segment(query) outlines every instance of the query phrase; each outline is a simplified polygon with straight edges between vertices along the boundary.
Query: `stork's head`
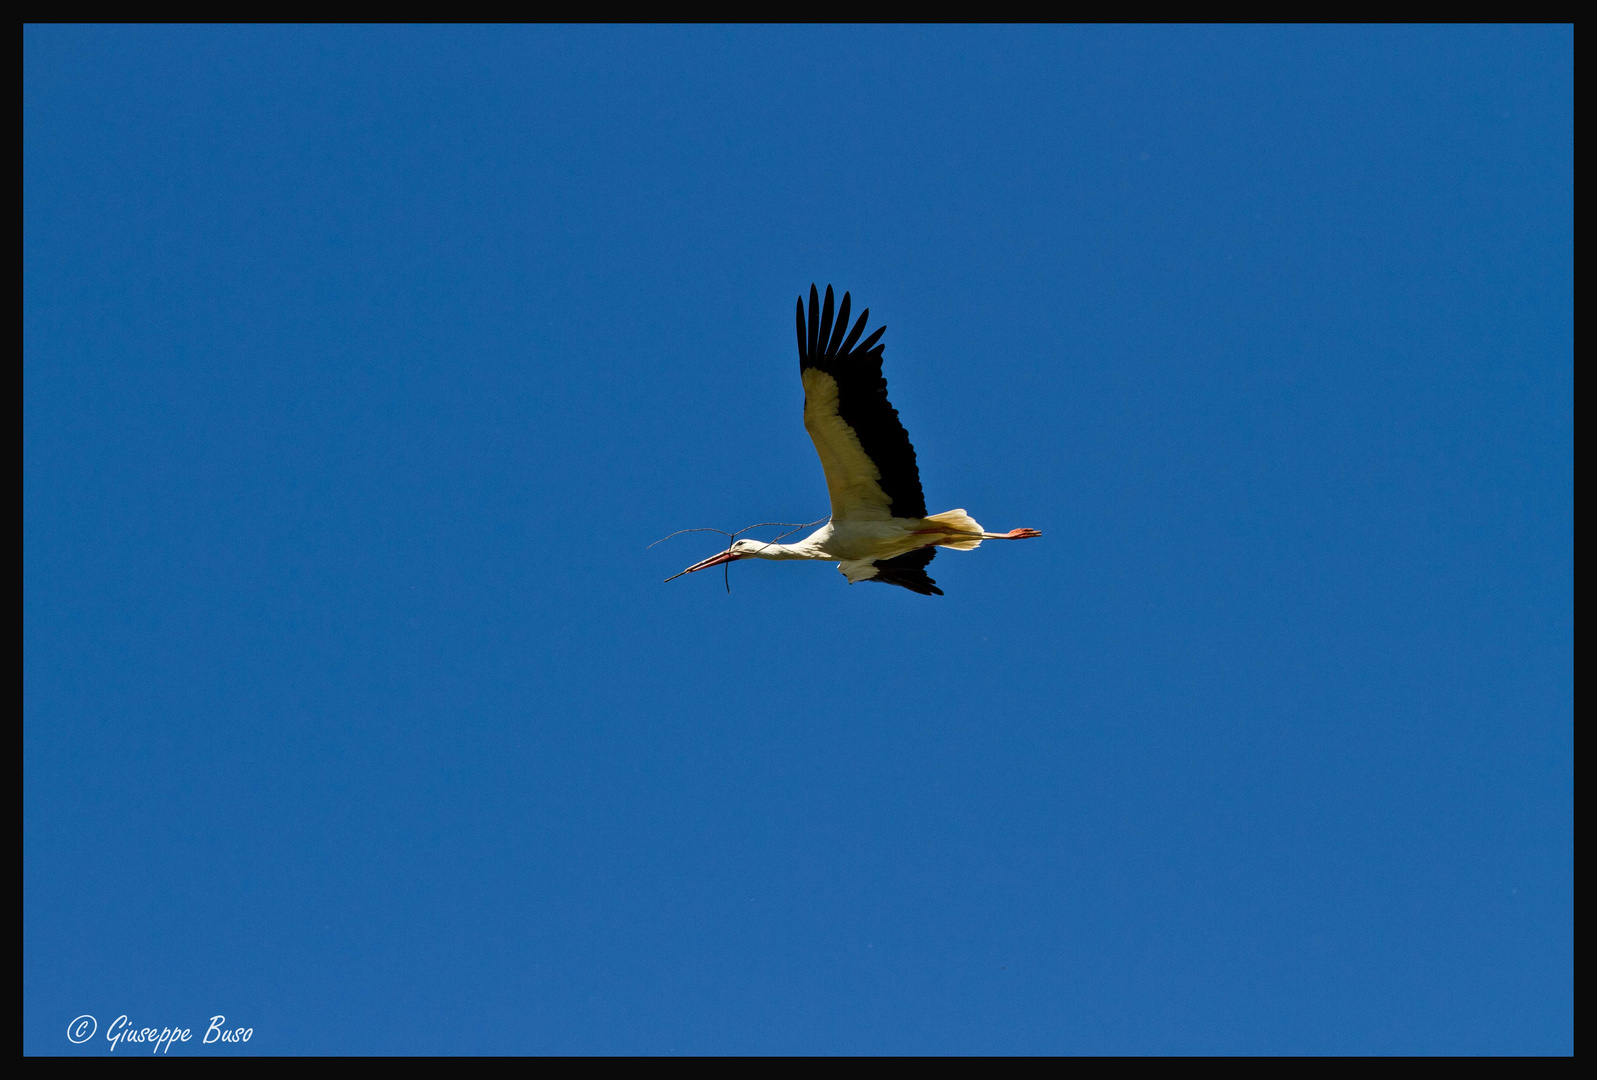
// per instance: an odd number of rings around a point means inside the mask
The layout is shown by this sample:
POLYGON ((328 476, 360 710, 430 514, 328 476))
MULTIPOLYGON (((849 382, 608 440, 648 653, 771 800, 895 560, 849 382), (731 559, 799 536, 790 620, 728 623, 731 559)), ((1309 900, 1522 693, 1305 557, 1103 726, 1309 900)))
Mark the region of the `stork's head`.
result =
POLYGON ((729 551, 733 559, 756 557, 770 554, 784 545, 747 539, 739 539, 734 542, 729 551))

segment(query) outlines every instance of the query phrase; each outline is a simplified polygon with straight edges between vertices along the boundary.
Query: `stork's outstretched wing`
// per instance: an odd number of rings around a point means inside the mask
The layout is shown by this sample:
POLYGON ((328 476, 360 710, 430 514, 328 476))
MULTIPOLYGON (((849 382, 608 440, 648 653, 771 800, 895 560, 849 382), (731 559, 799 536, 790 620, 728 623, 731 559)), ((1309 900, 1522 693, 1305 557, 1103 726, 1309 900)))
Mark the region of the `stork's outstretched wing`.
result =
POLYGON ((936 555, 936 547, 924 547, 887 560, 880 560, 875 563, 876 575, 863 580, 900 586, 923 595, 945 595, 924 570, 936 555))
POLYGON ((805 395, 804 422, 819 454, 828 485, 833 521, 924 517, 926 511, 914 449, 888 397, 881 369, 883 346, 876 343, 886 329, 882 326, 856 346, 870 312, 867 308, 849 333, 850 295, 845 292, 834 324, 832 287, 828 285, 823 306, 813 284, 807 320, 802 296, 797 306, 797 333, 805 395))

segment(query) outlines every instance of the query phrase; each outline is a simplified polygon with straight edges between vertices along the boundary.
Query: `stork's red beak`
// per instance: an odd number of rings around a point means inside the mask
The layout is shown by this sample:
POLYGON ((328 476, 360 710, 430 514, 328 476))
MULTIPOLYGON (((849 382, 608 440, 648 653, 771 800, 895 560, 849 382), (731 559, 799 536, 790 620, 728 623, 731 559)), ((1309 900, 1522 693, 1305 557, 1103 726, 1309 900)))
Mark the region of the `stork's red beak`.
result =
POLYGON ((735 560, 743 556, 729 551, 724 551, 693 565, 665 580, 667 582, 681 576, 735 560))

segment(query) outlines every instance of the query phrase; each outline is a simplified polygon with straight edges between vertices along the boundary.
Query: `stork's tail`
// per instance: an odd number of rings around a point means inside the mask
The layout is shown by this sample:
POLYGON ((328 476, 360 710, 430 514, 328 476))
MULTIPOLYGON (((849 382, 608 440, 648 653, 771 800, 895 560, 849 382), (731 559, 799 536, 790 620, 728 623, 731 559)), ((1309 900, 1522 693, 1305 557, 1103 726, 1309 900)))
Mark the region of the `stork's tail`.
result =
POLYGON ((926 517, 926 521, 934 524, 944 531, 949 538, 938 545, 956 550, 972 550, 980 546, 983 528, 961 508, 926 517))

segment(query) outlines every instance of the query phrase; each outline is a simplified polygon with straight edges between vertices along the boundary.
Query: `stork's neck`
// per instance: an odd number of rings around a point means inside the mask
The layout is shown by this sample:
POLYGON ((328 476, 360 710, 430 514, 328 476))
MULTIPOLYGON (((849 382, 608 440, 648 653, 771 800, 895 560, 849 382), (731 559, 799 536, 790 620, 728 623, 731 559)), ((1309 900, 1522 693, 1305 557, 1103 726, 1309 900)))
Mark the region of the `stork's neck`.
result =
POLYGON ((738 540, 735 546, 739 557, 754 557, 771 560, 793 560, 797 559, 820 560, 835 558, 826 553, 826 538, 832 533, 829 523, 811 535, 794 544, 768 543, 749 540, 738 540))
POLYGON ((749 557, 774 560, 812 559, 818 557, 808 549, 805 541, 798 544, 781 544, 777 543, 762 545, 760 549, 749 553, 749 557))

